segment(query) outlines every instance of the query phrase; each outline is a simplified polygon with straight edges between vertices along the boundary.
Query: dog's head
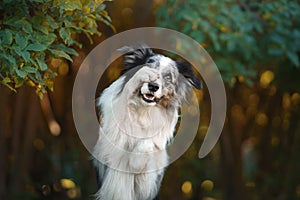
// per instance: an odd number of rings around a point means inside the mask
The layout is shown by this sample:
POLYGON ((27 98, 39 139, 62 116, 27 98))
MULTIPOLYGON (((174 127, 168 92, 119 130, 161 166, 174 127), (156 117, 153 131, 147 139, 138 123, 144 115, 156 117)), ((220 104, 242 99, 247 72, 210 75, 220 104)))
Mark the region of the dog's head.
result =
POLYGON ((190 64, 186 62, 177 62, 168 57, 159 54, 155 54, 148 46, 143 46, 138 48, 128 47, 124 47, 119 50, 125 53, 124 60, 125 68, 124 66, 123 72, 125 76, 125 85, 139 70, 141 75, 141 80, 136 91, 136 97, 141 101, 143 105, 148 105, 152 106, 159 105, 166 107, 172 105, 178 105, 190 90, 194 87, 198 89, 202 88, 201 80, 197 77, 195 75, 190 64))

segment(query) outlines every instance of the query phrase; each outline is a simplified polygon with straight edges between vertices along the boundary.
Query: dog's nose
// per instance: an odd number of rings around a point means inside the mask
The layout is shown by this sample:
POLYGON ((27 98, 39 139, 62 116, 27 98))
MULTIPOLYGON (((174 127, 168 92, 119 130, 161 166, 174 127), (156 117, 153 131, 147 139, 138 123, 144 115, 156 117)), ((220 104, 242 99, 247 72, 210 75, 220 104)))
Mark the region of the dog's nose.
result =
POLYGON ((150 82, 149 84, 148 82, 148 87, 149 91, 154 92, 155 92, 159 89, 159 85, 158 84, 154 82, 150 82))

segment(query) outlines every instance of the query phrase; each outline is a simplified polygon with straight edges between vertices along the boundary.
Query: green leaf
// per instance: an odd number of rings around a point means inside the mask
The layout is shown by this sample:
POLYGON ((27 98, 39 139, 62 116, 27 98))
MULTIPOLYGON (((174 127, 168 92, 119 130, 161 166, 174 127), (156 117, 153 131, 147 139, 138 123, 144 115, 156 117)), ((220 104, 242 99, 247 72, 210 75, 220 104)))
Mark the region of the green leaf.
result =
POLYGON ((78 53, 73 49, 68 47, 63 44, 60 44, 56 45, 52 45, 51 47, 55 49, 59 49, 69 54, 73 55, 78 56, 78 53))
POLYGON ((57 37, 55 34, 51 33, 46 35, 45 35, 39 38, 41 39, 40 42, 41 43, 47 46, 51 45, 56 39, 57 37))
POLYGON ((35 76, 39 84, 40 83, 42 85, 44 85, 44 83, 41 76, 40 72, 38 71, 39 72, 35 73, 35 76))
POLYGON ((79 0, 66 0, 58 2, 60 3, 61 9, 62 9, 66 11, 73 11, 77 9, 81 9, 82 7, 81 1, 79 0))
POLYGON ((278 56, 282 56, 283 54, 283 50, 278 48, 270 48, 269 50, 268 48, 268 53, 269 55, 278 56))
MULTIPOLYGON (((14 52, 19 56, 21 55, 21 49, 18 45, 14 44, 11 46, 11 47, 14 52)), ((15 55, 14 54, 14 56, 15 56, 15 55)))
POLYGON ((41 85, 44 85, 44 83, 41 77, 41 75, 38 70, 37 72, 33 74, 34 73, 31 74, 30 72, 28 75, 29 79, 33 80, 32 81, 41 85))
POLYGON ((0 31, 0 38, 2 38, 2 43, 5 45, 11 45, 11 44, 13 40, 13 38, 12 31, 8 29, 4 29, 6 30, 0 31))
POLYGON ((28 51, 43 51, 47 49, 47 46, 44 45, 39 43, 34 43, 36 44, 29 44, 26 49, 28 51))
POLYGON ((48 67, 44 60, 38 58, 36 59, 39 66, 42 72, 43 71, 44 71, 48 69, 48 67))
POLYGON ((41 3, 45 3, 49 1, 47 0, 31 0, 31 1, 41 3))
POLYGON ((15 57, 11 56, 13 55, 5 54, 0 54, 0 58, 1 58, 7 61, 9 64, 11 68, 16 67, 17 67, 17 63, 15 57))
POLYGON ((48 34, 49 32, 48 28, 44 26, 37 24, 35 24, 34 27, 35 29, 45 34, 48 34))
POLYGON ((273 33, 273 35, 272 33, 269 37, 270 40, 276 44, 279 44, 281 46, 285 46, 285 41, 283 37, 281 35, 273 33))
POLYGON ((21 53, 22 58, 26 61, 24 62, 29 62, 30 60, 30 53, 26 51, 24 51, 22 52, 21 53))
POLYGON ((234 39, 229 39, 231 40, 228 40, 226 45, 227 49, 229 52, 234 50, 236 47, 236 43, 234 39))
POLYGON ((43 15, 36 15, 38 16, 33 16, 31 20, 31 21, 34 25, 41 24, 45 18, 43 15))
POLYGON ((22 68, 22 72, 23 71, 30 73, 36 73, 37 71, 37 69, 33 67, 26 66, 22 68))
POLYGON ((95 12, 98 12, 105 9, 106 5, 105 4, 101 4, 98 6, 97 7, 95 10, 95 12))
POLYGON ((73 39, 71 38, 71 34, 70 30, 65 28, 61 28, 59 31, 59 34, 62 39, 63 39, 64 43, 68 45, 72 45, 73 43, 73 39))
POLYGON ((7 24, 17 29, 17 30, 21 30, 20 29, 27 33, 30 33, 28 34, 32 33, 33 29, 32 31, 32 24, 28 22, 25 18, 21 19, 20 19, 16 21, 17 20, 10 20, 6 21, 6 25, 7 24))
POLYGON ((20 48, 21 50, 25 48, 27 46, 28 42, 25 37, 18 33, 17 32, 15 39, 16 43, 20 48))
POLYGON ((53 79, 54 78, 58 76, 59 75, 55 72, 51 72, 49 75, 49 78, 53 79))
POLYGON ((288 51, 287 54, 288 57, 293 64, 297 67, 299 67, 300 66, 299 63, 300 65, 299 60, 297 53, 292 52, 288 51))
POLYGON ((18 69, 16 69, 16 72, 19 77, 24 78, 26 77, 26 72, 18 69))
POLYGON ((20 87, 27 81, 31 80, 35 82, 39 92, 46 92, 45 88, 53 90, 53 79, 55 75, 47 65, 46 58, 53 56, 64 60, 72 61, 72 56, 78 56, 76 49, 81 46, 79 34, 87 34, 90 39, 92 35, 100 34, 97 23, 101 22, 111 26, 111 20, 109 16, 104 3, 106 0, 15 0, 0 0, 0 70, 3 77, 0 77, 0 85, 4 84, 12 89, 20 87), (95 15, 102 17, 98 19, 95 15), (77 24, 82 21, 81 25, 77 24))
POLYGON ((33 41, 34 44, 41 44, 47 46, 51 45, 57 38, 57 37, 54 33, 44 34, 40 32, 37 31, 35 32, 29 36, 29 40, 32 41, 33 41))
POLYGON ((62 57, 72 62, 73 61, 71 57, 65 52, 61 50, 51 49, 48 50, 53 54, 58 57, 62 57))
POLYGON ((52 28, 50 29, 55 29, 59 28, 59 26, 57 22, 49 15, 46 15, 45 17, 46 19, 43 24, 44 25, 48 27, 49 29, 52 28))
POLYGON ((53 91, 54 87, 54 82, 50 79, 46 79, 45 81, 44 79, 45 86, 49 89, 51 90, 49 91, 53 91))
POLYGON ((22 86, 24 82, 24 78, 18 76, 14 76, 14 83, 15 83, 14 87, 17 88, 21 87, 22 86))
POLYGON ((29 34, 32 33, 33 29, 32 31, 32 26, 29 22, 24 20, 23 23, 23 27, 22 27, 25 32, 29 34))

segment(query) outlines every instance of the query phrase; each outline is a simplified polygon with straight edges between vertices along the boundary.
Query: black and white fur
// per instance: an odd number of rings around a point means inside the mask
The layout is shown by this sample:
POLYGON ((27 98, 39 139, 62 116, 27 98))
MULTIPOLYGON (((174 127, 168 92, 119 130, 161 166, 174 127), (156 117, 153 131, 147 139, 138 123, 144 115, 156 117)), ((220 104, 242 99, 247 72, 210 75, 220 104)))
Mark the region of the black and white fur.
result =
POLYGON ((98 173, 99 189, 95 196, 97 200, 151 200, 156 198, 158 193, 164 172, 164 168, 168 163, 168 156, 166 151, 166 147, 173 137, 173 135, 178 118, 178 110, 186 95, 192 90, 193 86, 198 89, 202 88, 201 81, 194 74, 190 65, 182 62, 176 62, 168 57, 159 54, 155 54, 150 48, 146 47, 133 48, 131 47, 124 47, 120 49, 125 53, 124 60, 125 67, 123 75, 104 90, 97 102, 97 107, 100 108, 101 118, 101 128, 99 138, 94 148, 95 164, 98 173))

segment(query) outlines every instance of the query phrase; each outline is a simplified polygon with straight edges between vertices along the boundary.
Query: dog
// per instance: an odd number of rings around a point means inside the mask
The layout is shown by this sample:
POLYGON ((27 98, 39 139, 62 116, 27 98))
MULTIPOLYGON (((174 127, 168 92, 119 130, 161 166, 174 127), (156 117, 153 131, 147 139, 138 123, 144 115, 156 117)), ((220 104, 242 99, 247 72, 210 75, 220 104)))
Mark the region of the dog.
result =
POLYGON ((94 164, 96 169, 99 189, 95 195, 95 199, 100 200, 150 200, 157 199, 158 194, 165 168, 168 164, 168 155, 166 149, 167 145, 171 143, 179 116, 179 110, 182 103, 187 95, 193 88, 202 89, 202 82, 194 73, 190 64, 186 62, 177 62, 168 57, 153 52, 153 50, 146 46, 140 46, 138 47, 125 47, 118 49, 124 53, 124 65, 123 74, 107 88, 102 92, 101 96, 97 99, 96 104, 100 111, 100 135, 94 148, 94 164))

